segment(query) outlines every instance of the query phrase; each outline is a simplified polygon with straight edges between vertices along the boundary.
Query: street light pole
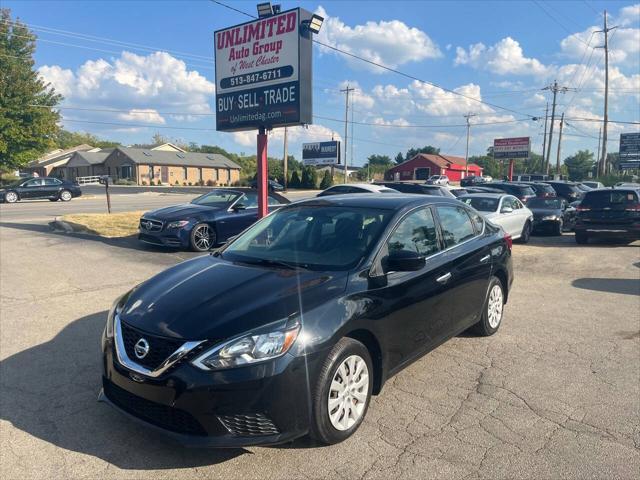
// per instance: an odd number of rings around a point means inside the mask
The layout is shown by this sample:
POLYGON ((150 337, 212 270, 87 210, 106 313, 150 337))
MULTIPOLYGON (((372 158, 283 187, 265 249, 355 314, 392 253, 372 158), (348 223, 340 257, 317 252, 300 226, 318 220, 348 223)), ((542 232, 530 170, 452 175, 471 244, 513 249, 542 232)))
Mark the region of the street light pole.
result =
POLYGON ((470 130, 470 118, 477 115, 469 112, 467 115, 463 115, 466 120, 467 130, 466 147, 465 160, 465 177, 469 176, 468 175, 468 156, 469 152, 470 130))

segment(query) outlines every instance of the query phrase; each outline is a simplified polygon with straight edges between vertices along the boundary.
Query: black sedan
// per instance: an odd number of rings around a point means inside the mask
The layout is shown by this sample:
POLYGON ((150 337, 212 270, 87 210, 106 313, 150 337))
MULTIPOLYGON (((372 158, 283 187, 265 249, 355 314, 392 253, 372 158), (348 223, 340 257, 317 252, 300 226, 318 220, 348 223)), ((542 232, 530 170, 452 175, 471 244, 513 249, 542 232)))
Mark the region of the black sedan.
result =
POLYGON ((28 177, 6 186, 0 189, 0 201, 8 203, 14 203, 21 200, 42 199, 48 199, 51 201, 69 201, 75 197, 81 196, 82 192, 78 184, 52 177, 28 177))
POLYGON ((534 214, 533 227, 533 231, 548 231, 557 235, 561 235, 563 231, 572 230, 575 223, 576 213, 575 208, 567 204, 565 200, 558 198, 549 198, 537 197, 529 200, 527 206, 534 214))
MULTIPOLYGON (((308 433, 321 442, 331 444, 345 440, 357 430, 366 414, 372 394, 378 394, 387 379, 450 338, 472 327, 478 335, 491 336, 499 329, 512 281, 511 239, 498 227, 484 221, 477 212, 455 200, 432 196, 360 194, 317 198, 289 205, 264 218, 219 251, 183 262, 153 277, 116 300, 108 316, 102 339, 103 388, 99 398, 136 419, 159 429, 190 446, 235 446, 283 443, 308 433)), ((447 389, 447 385, 433 385, 434 389, 447 389)))
MULTIPOLYGON (((216 188, 186 204, 171 206, 148 212, 140 218, 138 240, 150 244, 168 247, 189 248, 195 251, 206 251, 240 233, 258 220, 258 195, 256 190, 245 188, 216 188)), ((271 212, 290 202, 284 196, 271 192, 268 195, 268 208, 271 212)))
MULTIPOLYGON (((268 182, 268 189, 271 191, 282 191, 284 190, 284 186, 277 182, 277 181, 269 179, 268 182)), ((258 182, 255 178, 251 183, 251 187, 255 189, 257 189, 258 182)))

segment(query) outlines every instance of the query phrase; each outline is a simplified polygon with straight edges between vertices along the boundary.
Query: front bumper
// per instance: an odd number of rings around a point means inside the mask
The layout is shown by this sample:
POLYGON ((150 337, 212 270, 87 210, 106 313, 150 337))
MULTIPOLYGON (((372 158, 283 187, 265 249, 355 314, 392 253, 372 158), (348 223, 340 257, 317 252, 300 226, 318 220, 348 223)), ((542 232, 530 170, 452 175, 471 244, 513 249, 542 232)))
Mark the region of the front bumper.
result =
POLYGON ((103 385, 98 400, 109 404, 137 421, 162 432, 187 447, 235 447, 284 443, 304 435, 309 431, 310 409, 309 386, 313 386, 322 357, 318 354, 298 358, 288 354, 269 362, 253 366, 213 372, 203 371, 191 365, 188 357, 180 361, 165 374, 157 378, 143 378, 120 365, 115 356, 111 340, 103 339, 104 368, 103 385))
POLYGON ((543 230, 547 229, 551 230, 556 228, 562 221, 561 219, 547 220, 538 219, 534 218, 533 223, 533 230, 543 230))
POLYGON ((574 230, 576 234, 581 234, 596 238, 628 239, 629 240, 640 240, 640 223, 626 223, 622 224, 610 223, 576 223, 574 230))
POLYGON ((164 230, 157 232, 152 232, 141 229, 139 229, 138 240, 148 244, 159 246, 175 248, 189 248, 189 236, 190 230, 183 228, 168 231, 164 230))

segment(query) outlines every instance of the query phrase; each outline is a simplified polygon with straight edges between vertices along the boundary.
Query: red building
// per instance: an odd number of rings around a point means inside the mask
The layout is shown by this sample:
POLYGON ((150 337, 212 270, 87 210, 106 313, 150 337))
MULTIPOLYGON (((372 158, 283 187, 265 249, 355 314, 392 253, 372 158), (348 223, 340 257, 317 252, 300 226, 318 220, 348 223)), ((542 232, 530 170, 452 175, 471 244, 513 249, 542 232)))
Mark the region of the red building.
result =
MULTIPOLYGON (((385 179, 398 181, 417 180, 426 180, 432 175, 447 175, 451 181, 458 181, 465 177, 465 158, 441 154, 418 154, 411 159, 397 166, 392 168, 385 173, 385 179)), ((482 168, 475 164, 470 163, 468 166, 468 176, 482 176, 482 168)))

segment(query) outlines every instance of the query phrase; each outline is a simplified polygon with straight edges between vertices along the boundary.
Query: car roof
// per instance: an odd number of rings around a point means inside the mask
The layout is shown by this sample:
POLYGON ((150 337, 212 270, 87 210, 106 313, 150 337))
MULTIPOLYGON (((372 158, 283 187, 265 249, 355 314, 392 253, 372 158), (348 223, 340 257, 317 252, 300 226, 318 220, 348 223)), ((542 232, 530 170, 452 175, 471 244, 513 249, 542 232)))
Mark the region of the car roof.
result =
POLYGON ((458 198, 488 198, 499 199, 505 197, 512 197, 514 196, 507 193, 500 194, 498 193, 472 193, 470 194, 462 195, 462 196, 458 198))
POLYGON ((415 205, 444 204, 461 205, 455 198, 414 194, 391 193, 382 195, 372 193, 370 194, 347 194, 316 197, 296 202, 295 205, 321 205, 326 206, 331 205, 351 207, 372 208, 376 208, 394 210, 399 210, 405 207, 415 205))

